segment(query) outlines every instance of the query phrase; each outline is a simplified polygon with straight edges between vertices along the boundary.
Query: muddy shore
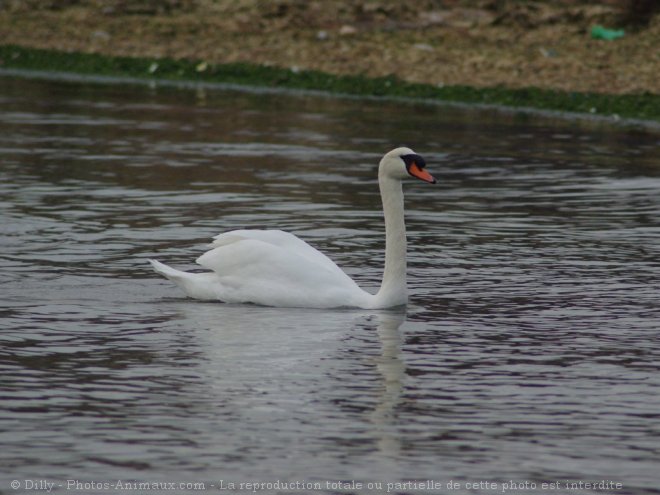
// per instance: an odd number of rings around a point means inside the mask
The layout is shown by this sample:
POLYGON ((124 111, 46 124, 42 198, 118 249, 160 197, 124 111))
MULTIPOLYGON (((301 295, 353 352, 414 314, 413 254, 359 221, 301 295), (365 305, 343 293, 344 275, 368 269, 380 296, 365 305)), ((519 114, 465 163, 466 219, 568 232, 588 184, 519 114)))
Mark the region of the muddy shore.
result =
POLYGON ((660 94, 660 15, 650 15, 643 22, 626 26, 624 37, 611 41, 593 38, 590 31, 595 24, 618 28, 625 20, 620 3, 556 2, 433 1, 425 0, 402 2, 345 0, 334 2, 283 0, 266 2, 255 0, 168 0, 160 1, 112 0, 8 1, 0 2, 0 38, 4 44, 111 55, 201 60, 210 64, 241 62, 299 70, 317 70, 336 75, 395 76, 401 80, 441 86, 464 85, 475 87, 539 88, 566 91, 618 94, 660 94))

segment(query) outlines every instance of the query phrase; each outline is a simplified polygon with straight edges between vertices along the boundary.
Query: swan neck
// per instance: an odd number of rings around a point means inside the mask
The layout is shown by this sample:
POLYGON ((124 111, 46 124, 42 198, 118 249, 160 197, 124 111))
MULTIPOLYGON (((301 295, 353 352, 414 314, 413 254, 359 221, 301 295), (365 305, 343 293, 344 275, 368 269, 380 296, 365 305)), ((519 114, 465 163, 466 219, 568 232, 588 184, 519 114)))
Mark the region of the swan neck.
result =
POLYGON ((401 181, 385 176, 379 176, 379 182, 384 214, 386 239, 385 254, 385 264, 382 285, 376 297, 382 306, 391 306, 405 304, 407 300, 406 273, 406 233, 404 217, 404 199, 401 181))

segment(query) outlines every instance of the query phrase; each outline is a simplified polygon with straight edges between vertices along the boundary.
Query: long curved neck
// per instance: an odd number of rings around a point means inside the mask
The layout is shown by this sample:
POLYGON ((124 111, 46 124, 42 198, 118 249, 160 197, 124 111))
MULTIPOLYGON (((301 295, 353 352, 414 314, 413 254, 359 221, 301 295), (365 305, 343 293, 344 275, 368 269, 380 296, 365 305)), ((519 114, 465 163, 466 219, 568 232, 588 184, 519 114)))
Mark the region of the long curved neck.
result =
POLYGON ((379 183, 383 206, 385 223, 386 239, 385 268, 381 287, 376 297, 379 306, 385 307, 403 304, 407 303, 406 270, 406 232, 404 218, 404 199, 401 181, 379 174, 379 183))

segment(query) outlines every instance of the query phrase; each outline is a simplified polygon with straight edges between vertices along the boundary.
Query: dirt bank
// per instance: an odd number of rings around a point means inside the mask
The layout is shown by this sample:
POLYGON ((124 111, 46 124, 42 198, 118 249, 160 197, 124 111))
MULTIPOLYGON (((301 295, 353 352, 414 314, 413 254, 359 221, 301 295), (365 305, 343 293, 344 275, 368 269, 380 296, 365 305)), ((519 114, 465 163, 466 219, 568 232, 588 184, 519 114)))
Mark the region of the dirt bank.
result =
POLYGON ((503 0, 465 1, 412 0, 407 2, 376 1, 228 0, 24 0, 20 1, 0 0, 0 39, 2 43, 41 48, 131 56, 187 58, 215 63, 243 61, 289 68, 316 69, 333 74, 394 75, 406 81, 443 85, 534 87, 572 91, 620 94, 649 92, 660 95, 660 16, 642 12, 640 20, 621 6, 627 2, 516 2, 503 0), (625 23, 625 36, 613 41, 591 39, 591 28, 598 23, 613 28, 625 23))

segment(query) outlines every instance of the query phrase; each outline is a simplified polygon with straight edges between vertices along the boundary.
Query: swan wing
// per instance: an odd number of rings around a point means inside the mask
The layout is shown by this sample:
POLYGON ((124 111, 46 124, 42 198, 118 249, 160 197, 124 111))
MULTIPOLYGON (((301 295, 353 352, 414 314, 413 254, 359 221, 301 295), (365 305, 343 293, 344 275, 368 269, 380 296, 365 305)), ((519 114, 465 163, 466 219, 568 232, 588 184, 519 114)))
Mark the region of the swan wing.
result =
POLYGON ((225 246, 234 243, 249 239, 256 240, 284 249, 288 252, 315 262, 322 266, 325 266, 328 270, 337 271, 344 275, 344 272, 328 257, 295 235, 281 230, 271 229, 273 230, 236 230, 216 235, 210 247, 215 248, 225 246))
POLYGON ((343 306, 363 306, 370 295, 358 287, 354 281, 326 257, 296 237, 280 231, 234 231, 217 237, 213 248, 198 258, 197 263, 214 272, 217 277, 215 288, 218 298, 227 302, 249 302, 272 306, 334 307, 343 306), (254 232, 268 232, 263 234, 254 232))

